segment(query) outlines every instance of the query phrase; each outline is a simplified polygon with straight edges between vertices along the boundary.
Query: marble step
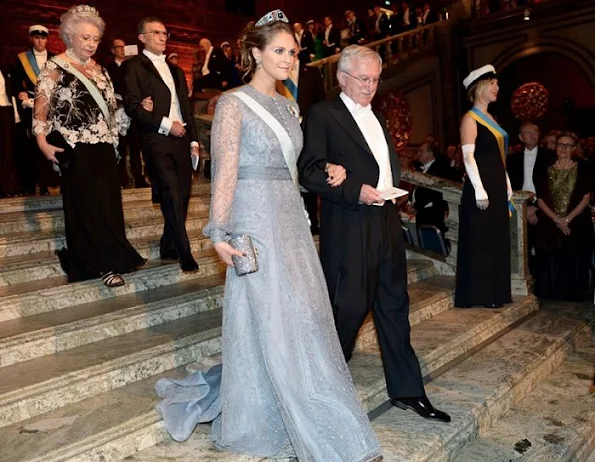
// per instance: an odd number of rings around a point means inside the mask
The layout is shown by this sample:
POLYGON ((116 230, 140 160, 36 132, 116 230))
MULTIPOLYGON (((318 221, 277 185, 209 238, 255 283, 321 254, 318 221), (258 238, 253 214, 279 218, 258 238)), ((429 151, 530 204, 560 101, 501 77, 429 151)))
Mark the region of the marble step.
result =
MULTIPOLYGON (((64 272, 54 251, 46 251, 0 259, 1 268, 0 275, 0 286, 12 286, 20 284, 25 284, 47 278, 64 278, 64 272)), ((149 260, 160 260, 159 246, 160 242, 160 235, 138 238, 129 240, 141 256, 149 260)), ((204 236, 201 229, 188 231, 191 250, 195 253, 211 248, 210 240, 204 236)), ((0 294, 5 294, 0 288, 0 294)))
MULTIPOLYGON (((34 232, 18 232, 6 234, 0 236, 0 259, 16 256, 56 250, 66 246, 66 238, 64 233, 64 229, 50 229, 50 230, 34 232)), ((155 217, 143 217, 127 220, 125 224, 127 238, 130 239, 152 236, 161 236, 163 229, 163 219, 159 216, 155 217)), ((186 222, 186 227, 187 231, 201 229, 208 223, 208 210, 203 210, 198 212, 189 213, 186 222)))
POLYGON ((595 362, 595 337, 592 337, 590 343, 571 353, 552 375, 537 386, 535 390, 514 406, 506 416, 496 422, 485 435, 465 447, 457 456, 457 462, 475 462, 479 460, 487 460, 491 462, 506 462, 518 460, 530 462, 554 461, 559 462, 585 461, 595 448, 595 397, 589 395, 588 389, 593 377, 593 369, 595 362))
MULTIPOLYGON (((63 350, 3 367, 0 371, 4 379, 0 386, 0 426, 20 421, 107 390, 121 386, 200 359, 205 354, 209 355, 220 352, 220 326, 221 320, 220 293, 211 286, 194 293, 196 307, 186 307, 179 305, 171 321, 165 323, 163 309, 157 314, 153 324, 143 328, 137 324, 144 322, 138 309, 127 318, 125 313, 118 312, 121 316, 116 328, 113 323, 108 323, 107 329, 126 331, 125 322, 137 323, 126 333, 114 333, 106 338, 105 332, 98 331, 98 336, 103 338, 92 343, 77 344, 81 337, 67 337, 63 350), (74 340, 68 345, 68 339, 74 340)), ((24 354, 40 347, 39 342, 32 339, 43 336, 43 331, 31 338, 34 345, 18 344, 24 354)), ((423 309, 424 301, 413 299, 412 307, 423 309)), ((76 307, 84 311, 85 305, 76 307)), ((13 350, 12 358, 19 354, 13 350)), ((180 300, 170 300, 174 305, 180 300)), ((65 332, 67 327, 63 326, 60 330, 65 332)), ((188 296, 185 303, 191 303, 188 296)), ((79 325, 69 326, 76 329, 79 325)))
MULTIPOLYGON (((62 208, 46 210, 4 213, 0 214, 0 236, 4 234, 46 231, 64 228, 64 217, 62 208)), ((142 218, 152 218, 157 219, 162 222, 162 215, 159 204, 154 204, 149 200, 139 200, 124 203, 124 216, 126 221, 142 218)), ((196 196, 191 199, 189 206, 189 213, 200 212, 204 212, 208 210, 209 206, 209 196, 196 196)))
MULTIPOLYGON (((86 344, 168 322, 222 306, 224 273, 211 276, 188 280, 167 286, 131 294, 69 307, 0 323, 0 367, 18 363, 86 344)), ((432 313, 440 312, 443 304, 437 294, 443 293, 446 286, 452 286, 453 282, 450 278, 434 277, 423 281, 411 283, 411 323, 416 324, 432 313), (438 307, 432 308, 433 303, 438 307)), ((427 275, 425 266, 410 265, 409 281, 418 281, 427 275)), ((373 343, 374 328, 361 330, 360 343, 373 343)))
MULTIPOLYGON (((448 276, 435 276, 412 285, 410 280, 408 290, 410 297, 410 314, 409 318, 411 326, 421 323, 421 322, 447 310, 454 306, 454 277, 448 276)), ((372 314, 370 313, 361 329, 356 342, 356 351, 361 351, 371 347, 378 347, 378 342, 372 314)))
MULTIPOLYGON (((56 410, 41 409, 38 416, 12 424, 0 430, 0 440, 4 442, 0 449, 0 458, 10 455, 12 462, 35 461, 53 462, 62 461, 99 461, 108 462, 121 460, 127 457, 131 460, 165 460, 151 452, 160 449, 150 447, 168 439, 154 407, 157 400, 153 390, 153 385, 159 376, 184 375, 183 368, 173 371, 166 371, 158 376, 139 381, 65 406, 56 410), (133 455, 145 448, 147 452, 133 455)), ((474 347, 503 331, 508 326, 536 309, 535 301, 527 298, 518 301, 513 305, 503 310, 448 310, 413 327, 413 341, 426 377, 433 375, 453 361, 464 356, 474 347)), ((349 364, 362 404, 368 412, 374 409, 386 399, 383 373, 377 349, 371 347, 365 351, 357 352, 349 364)), ((186 446, 182 444, 172 448, 169 460, 186 460, 176 456, 174 450, 186 446)), ((188 460, 210 460, 197 451, 188 460)), ((229 454, 217 453, 223 456, 211 460, 245 460, 230 458, 229 454)), ((202 451, 212 450, 210 443, 201 447, 202 451)), ((43 403, 52 403, 46 399, 43 403)))
MULTIPOLYGON (((477 437, 486 434, 491 425, 505 415, 513 405, 529 395, 539 382, 558 370, 570 348, 586 339, 590 332, 590 326, 595 320, 593 311, 588 311, 583 307, 562 307, 558 310, 541 310, 537 315, 518 326, 485 348, 431 382, 426 389, 434 404, 451 415, 454 421, 447 425, 436 424, 417 418, 413 412, 392 408, 374 420, 373 426, 381 441, 386 461, 394 462, 434 462, 459 461, 458 452, 477 437)), ((483 453, 480 460, 493 461, 483 453)))
MULTIPOLYGON (((52 195, 50 196, 29 196, 4 199, 0 199, 0 213, 11 212, 18 212, 28 210, 41 210, 62 208, 62 199, 61 195, 52 195)), ((151 188, 138 188, 136 189, 126 189, 122 190, 122 201, 125 203, 129 201, 144 200, 151 200, 151 188)), ((194 182, 192 186, 192 194, 210 194, 210 182, 194 182)))
POLYGON ((0 287, 0 322, 15 319, 83 304, 135 293, 141 296, 144 291, 202 277, 221 273, 225 270, 225 266, 218 258, 212 248, 194 254, 200 268, 196 273, 183 273, 177 262, 150 261, 141 269, 125 276, 126 285, 116 288, 106 288, 99 279, 68 284, 65 277, 57 277, 8 286, 0 287))

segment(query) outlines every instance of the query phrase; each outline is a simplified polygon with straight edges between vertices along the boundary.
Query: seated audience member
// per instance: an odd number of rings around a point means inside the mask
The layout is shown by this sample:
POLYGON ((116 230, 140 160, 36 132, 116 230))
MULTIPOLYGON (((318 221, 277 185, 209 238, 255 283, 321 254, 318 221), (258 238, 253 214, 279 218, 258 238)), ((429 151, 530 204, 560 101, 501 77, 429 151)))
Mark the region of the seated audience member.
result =
POLYGON ((574 160, 571 156, 576 149, 578 140, 574 133, 564 132, 557 138, 556 145, 557 160, 550 166, 536 173, 535 183, 540 211, 537 232, 538 265, 535 287, 535 294, 540 297, 574 301, 585 301, 589 284, 589 274, 594 235, 593 225, 589 206, 592 182, 589 169, 585 162, 574 160))
MULTIPOLYGON (((416 219, 417 225, 432 225, 437 227, 444 236, 447 230, 445 223, 445 218, 448 213, 448 206, 441 193, 430 189, 417 186, 412 194, 412 205, 416 213, 416 219)), ((447 158, 439 154, 435 144, 425 143, 420 146, 418 153, 418 161, 421 166, 420 171, 426 174, 435 176, 446 179, 451 179, 452 177, 450 166, 447 158)))

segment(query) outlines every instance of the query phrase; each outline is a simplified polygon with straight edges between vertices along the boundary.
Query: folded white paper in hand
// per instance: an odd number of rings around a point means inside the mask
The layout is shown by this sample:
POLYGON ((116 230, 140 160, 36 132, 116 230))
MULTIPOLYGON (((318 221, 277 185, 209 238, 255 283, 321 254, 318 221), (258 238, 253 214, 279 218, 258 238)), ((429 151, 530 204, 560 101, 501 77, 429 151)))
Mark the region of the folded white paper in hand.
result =
POLYGON ((192 166, 193 170, 196 171, 198 167, 199 159, 199 155, 193 154, 191 154, 192 166))
POLYGON ((388 200, 395 199, 401 197, 402 197, 408 194, 408 192, 409 191, 394 187, 392 187, 385 190, 383 190, 379 191, 379 192, 384 200, 388 200))

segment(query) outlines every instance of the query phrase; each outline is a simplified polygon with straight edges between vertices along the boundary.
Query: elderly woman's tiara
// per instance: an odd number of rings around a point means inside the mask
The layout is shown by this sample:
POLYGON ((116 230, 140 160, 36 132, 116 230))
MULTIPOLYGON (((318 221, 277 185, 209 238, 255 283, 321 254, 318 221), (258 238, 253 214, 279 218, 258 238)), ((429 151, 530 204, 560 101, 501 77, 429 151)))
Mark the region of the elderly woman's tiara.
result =
POLYGON ((74 7, 73 6, 72 11, 75 13, 82 14, 92 16, 99 16, 99 13, 97 9, 91 6, 87 5, 79 5, 74 7))
POLYGON ((280 9, 276 9, 266 14, 255 23, 255 27, 261 27, 267 24, 274 22, 280 21, 286 23, 290 22, 287 17, 280 9))

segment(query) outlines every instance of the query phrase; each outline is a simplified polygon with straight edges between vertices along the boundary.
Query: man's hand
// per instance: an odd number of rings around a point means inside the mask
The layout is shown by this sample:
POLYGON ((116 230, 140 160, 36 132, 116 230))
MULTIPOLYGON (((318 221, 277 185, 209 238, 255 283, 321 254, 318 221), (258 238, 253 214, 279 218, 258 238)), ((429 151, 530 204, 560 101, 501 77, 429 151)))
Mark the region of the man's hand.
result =
POLYGON ((538 222, 538 218, 536 213, 537 211, 537 207, 533 206, 528 206, 527 209, 527 217, 528 223, 532 225, 536 225, 538 222))
POLYGON ((361 203, 368 205, 377 204, 384 204, 384 200, 381 196, 380 192, 375 188, 367 184, 363 184, 361 188, 360 193, 359 199, 361 203))
POLYGON ((18 98, 20 101, 24 101, 28 99, 29 99, 28 93, 24 91, 20 92, 19 91, 18 98))
POLYGON ((180 121, 174 121, 172 124, 171 128, 169 133, 174 136, 177 137, 182 137, 186 134, 186 130, 180 121))

